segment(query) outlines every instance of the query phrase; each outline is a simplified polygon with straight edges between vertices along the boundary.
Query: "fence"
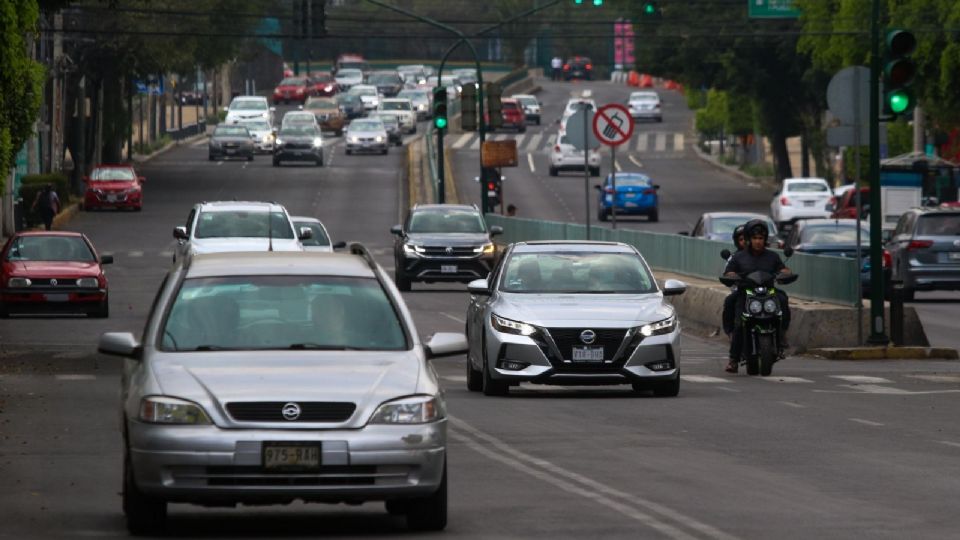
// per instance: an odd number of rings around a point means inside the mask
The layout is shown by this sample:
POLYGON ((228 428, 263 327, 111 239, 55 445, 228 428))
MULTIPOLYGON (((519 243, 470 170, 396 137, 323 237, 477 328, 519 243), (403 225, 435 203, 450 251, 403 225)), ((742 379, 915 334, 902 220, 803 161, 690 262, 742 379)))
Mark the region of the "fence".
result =
MULTIPOLYGON (((688 237, 680 235, 593 226, 591 230, 591 240, 621 242, 636 247, 652 268, 708 279, 715 279, 722 273, 725 263, 720 256, 721 250, 733 248, 730 243, 688 237)), ((788 287, 791 296, 845 305, 856 305, 861 293, 859 268, 855 259, 795 253, 787 265, 801 277, 788 287)), ((513 218, 487 213, 486 218, 489 225, 501 225, 504 230, 503 239, 505 243, 540 240, 586 240, 586 227, 580 224, 513 218)))

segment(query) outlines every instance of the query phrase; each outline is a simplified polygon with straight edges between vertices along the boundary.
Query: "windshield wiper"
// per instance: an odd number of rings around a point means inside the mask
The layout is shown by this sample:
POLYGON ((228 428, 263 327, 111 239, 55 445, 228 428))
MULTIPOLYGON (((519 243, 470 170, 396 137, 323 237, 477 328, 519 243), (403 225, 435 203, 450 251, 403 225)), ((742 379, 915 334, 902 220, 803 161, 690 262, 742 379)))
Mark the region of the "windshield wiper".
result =
POLYGON ((288 347, 289 349, 302 350, 308 349, 313 350, 326 350, 349 351, 365 350, 357 347, 338 345, 328 345, 309 342, 299 343, 292 344, 288 347))

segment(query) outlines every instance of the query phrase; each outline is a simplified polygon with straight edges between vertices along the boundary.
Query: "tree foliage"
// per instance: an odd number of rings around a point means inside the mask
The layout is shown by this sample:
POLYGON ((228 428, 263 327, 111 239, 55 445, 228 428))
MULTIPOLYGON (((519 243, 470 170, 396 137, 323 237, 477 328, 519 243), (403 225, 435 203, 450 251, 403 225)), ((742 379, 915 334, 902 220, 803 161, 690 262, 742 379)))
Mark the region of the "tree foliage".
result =
POLYGON ((0 5, 0 186, 2 186, 17 153, 31 134, 33 124, 40 106, 44 73, 41 65, 31 59, 28 49, 28 36, 32 37, 36 32, 39 10, 36 0, 4 0, 0 5))

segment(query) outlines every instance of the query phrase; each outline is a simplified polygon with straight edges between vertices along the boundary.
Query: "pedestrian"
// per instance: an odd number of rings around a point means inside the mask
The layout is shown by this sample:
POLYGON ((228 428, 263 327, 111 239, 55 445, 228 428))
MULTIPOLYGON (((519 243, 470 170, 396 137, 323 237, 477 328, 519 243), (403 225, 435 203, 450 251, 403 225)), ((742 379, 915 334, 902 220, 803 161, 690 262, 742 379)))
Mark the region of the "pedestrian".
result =
POLYGON ((562 64, 562 60, 559 56, 555 56, 551 61, 552 75, 552 80, 557 81, 561 79, 562 64))
POLYGON ((59 213, 61 204, 58 196, 54 188, 53 184, 47 184, 37 193, 30 210, 39 213, 46 229, 51 230, 54 216, 59 213))
POLYGON ((509 204, 506 209, 506 215, 510 217, 512 217, 516 216, 517 208, 514 204, 509 204))

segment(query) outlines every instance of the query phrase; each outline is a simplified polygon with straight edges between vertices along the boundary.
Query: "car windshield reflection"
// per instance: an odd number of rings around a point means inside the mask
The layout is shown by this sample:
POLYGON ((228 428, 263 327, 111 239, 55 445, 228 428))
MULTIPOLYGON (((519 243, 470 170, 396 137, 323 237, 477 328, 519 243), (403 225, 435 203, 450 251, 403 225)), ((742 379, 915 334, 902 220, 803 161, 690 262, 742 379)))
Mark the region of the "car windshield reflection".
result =
POLYGON ((561 293, 574 294, 640 294, 657 292, 657 288, 651 275, 636 255, 623 253, 564 252, 560 253, 517 253, 512 256, 506 266, 500 288, 503 292, 551 294, 561 293))

